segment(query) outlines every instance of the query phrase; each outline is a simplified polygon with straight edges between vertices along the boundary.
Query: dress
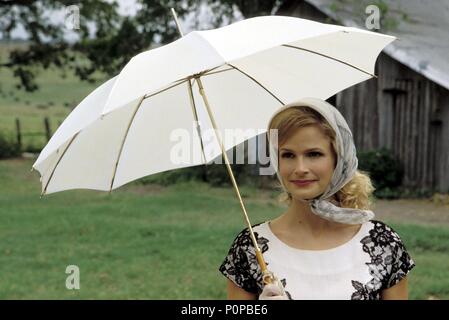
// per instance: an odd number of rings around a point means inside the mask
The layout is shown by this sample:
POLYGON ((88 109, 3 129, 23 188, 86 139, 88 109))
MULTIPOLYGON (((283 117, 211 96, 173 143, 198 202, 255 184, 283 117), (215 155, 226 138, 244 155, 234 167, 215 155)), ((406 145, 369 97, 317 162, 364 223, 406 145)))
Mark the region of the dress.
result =
MULTIPOLYGON (((253 231, 268 267, 281 281, 289 298, 296 300, 334 300, 359 299, 377 300, 381 298, 380 294, 382 290, 391 287, 401 280, 415 265, 399 236, 391 227, 381 221, 371 220, 362 225, 356 235, 349 241, 335 248, 324 250, 304 250, 291 247, 284 243, 272 232, 268 221, 254 226, 253 231)), ((261 270, 256 260, 254 247, 250 239, 248 227, 238 234, 219 269, 221 273, 231 280, 238 286, 249 292, 259 295, 263 288, 261 270)))

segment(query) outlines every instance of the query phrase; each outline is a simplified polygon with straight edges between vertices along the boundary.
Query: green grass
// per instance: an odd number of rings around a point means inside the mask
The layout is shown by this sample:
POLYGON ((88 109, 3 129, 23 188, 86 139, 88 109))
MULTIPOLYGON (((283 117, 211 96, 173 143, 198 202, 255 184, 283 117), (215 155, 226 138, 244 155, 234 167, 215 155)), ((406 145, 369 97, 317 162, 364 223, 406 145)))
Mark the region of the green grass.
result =
MULTIPOLYGON (((32 160, 2 160, 0 164, 0 284, 0 299, 225 299, 225 279, 217 270, 227 252, 234 237, 244 226, 240 207, 231 188, 210 188, 202 183, 185 183, 169 187, 143 186, 136 183, 125 186, 110 194, 103 192, 80 190, 51 194, 40 199, 40 186, 37 172, 30 172, 32 160), (73 264, 79 266, 81 289, 70 291, 65 288, 66 267, 73 264)), ((410 299, 426 299, 430 297, 449 299, 449 228, 400 224, 391 224, 400 235, 417 265, 410 275, 410 299)), ((260 222, 275 216, 283 210, 274 200, 275 193, 267 192, 261 193, 249 187, 241 186, 242 192, 252 223, 260 222)))
MULTIPOLYGON (((0 162, 0 201, 1 205, 0 212, 0 298, 33 298, 46 299, 69 298, 100 298, 195 299, 217 299, 225 297, 225 279, 218 273, 217 269, 225 255, 233 238, 243 228, 243 220, 238 203, 230 189, 215 189, 208 193, 207 186, 185 184, 153 191, 154 187, 129 186, 111 194, 84 190, 59 193, 39 198, 40 189, 37 172, 30 173, 31 161, 8 160, 0 162), (81 275, 81 291, 70 291, 65 288, 65 267, 71 264, 79 265, 81 275)), ((255 221, 269 215, 269 208, 259 205, 256 200, 248 203, 248 209, 255 221)))

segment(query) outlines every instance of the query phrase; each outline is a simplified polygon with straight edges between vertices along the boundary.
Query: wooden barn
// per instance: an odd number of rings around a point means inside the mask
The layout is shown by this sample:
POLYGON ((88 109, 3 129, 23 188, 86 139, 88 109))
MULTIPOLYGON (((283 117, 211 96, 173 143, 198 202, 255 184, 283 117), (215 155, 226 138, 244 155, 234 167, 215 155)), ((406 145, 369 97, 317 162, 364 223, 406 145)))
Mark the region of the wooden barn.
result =
MULTIPOLYGON (((403 185, 409 188, 449 193, 449 32, 449 2, 444 0, 425 1, 415 0, 384 0, 380 9, 380 30, 371 30, 393 35, 399 38, 387 47, 378 58, 375 72, 378 77, 350 88, 332 97, 330 101, 342 112, 353 132, 357 150, 370 150, 384 147, 389 148, 404 166, 404 176, 403 185)), ((370 15, 364 10, 374 1, 318 0, 294 1, 285 0, 279 8, 276 14, 310 19, 321 22, 338 24, 366 29, 365 21, 370 15)))

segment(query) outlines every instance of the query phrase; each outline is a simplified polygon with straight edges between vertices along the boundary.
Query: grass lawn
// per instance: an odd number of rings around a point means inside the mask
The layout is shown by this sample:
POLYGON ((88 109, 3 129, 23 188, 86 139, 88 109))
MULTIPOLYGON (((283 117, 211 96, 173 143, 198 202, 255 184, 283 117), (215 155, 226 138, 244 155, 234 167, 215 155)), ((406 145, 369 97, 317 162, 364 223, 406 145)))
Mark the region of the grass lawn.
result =
MULTIPOLYGON (((186 183, 168 187, 149 185, 144 186, 134 183, 123 187, 110 194, 103 192, 80 190, 52 194, 40 199, 40 188, 38 173, 30 171, 33 160, 2 160, 0 164, 0 273, 0 299, 225 299, 225 279, 217 270, 235 236, 244 226, 241 210, 232 188, 210 188, 202 183, 186 183), (80 290, 66 290, 65 283, 67 275, 65 271, 68 265, 77 265, 80 269, 80 290)), ((394 223, 393 227, 399 232, 417 265, 410 275, 410 299, 449 298, 449 227, 398 224, 394 223)), ((274 217, 284 209, 274 200, 275 193, 258 191, 248 187, 241 188, 252 224, 274 217)))

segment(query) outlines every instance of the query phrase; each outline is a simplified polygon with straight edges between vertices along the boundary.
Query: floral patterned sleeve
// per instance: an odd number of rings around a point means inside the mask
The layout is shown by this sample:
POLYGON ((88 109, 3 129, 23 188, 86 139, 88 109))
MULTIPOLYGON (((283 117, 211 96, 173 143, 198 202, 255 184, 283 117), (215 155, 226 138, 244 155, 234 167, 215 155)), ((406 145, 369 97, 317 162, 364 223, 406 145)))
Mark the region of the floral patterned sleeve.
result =
POLYGON ((254 246, 251 241, 248 229, 245 229, 238 234, 231 246, 227 255, 218 270, 226 277, 232 281, 238 286, 248 292, 260 295, 261 289, 259 285, 261 278, 260 268, 257 263, 254 246))
POLYGON ((415 267, 415 263, 407 251, 405 246, 397 232, 395 232, 392 228, 385 224, 384 223, 385 233, 385 237, 389 242, 386 259, 386 261, 391 262, 387 266, 388 273, 384 280, 384 289, 390 288, 396 284, 401 280, 415 267))

